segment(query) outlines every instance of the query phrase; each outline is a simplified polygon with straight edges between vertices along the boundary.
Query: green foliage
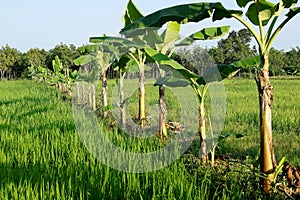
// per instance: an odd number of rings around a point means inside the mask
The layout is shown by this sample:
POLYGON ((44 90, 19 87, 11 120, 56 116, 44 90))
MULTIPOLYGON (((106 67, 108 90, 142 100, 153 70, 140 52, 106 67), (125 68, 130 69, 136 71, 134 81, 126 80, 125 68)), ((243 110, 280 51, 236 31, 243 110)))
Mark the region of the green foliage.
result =
POLYGON ((71 70, 75 70, 72 60, 79 56, 79 52, 73 44, 69 46, 61 44, 48 51, 44 50, 45 49, 33 48, 29 49, 27 52, 21 53, 17 49, 13 48, 8 45, 1 47, 0 52, 0 79, 5 77, 11 79, 20 78, 26 78, 30 76, 29 67, 33 68, 39 66, 53 70, 52 65, 52 60, 54 60, 56 55, 60 58, 65 68, 69 68, 71 70))
POLYGON ((46 67, 46 60, 47 52, 43 49, 35 48, 31 48, 31 49, 21 55, 21 63, 20 63, 23 73, 23 77, 25 77, 30 76, 29 72, 30 73, 28 68, 35 66, 39 66, 46 67))
POLYGON ((249 7, 246 13, 247 18, 248 18, 254 25, 259 26, 261 22, 263 26, 267 25, 271 18, 274 16, 275 12, 276 5, 268 1, 264 0, 258 0, 257 2, 253 1, 253 2, 249 7))
POLYGON ((98 60, 94 57, 96 56, 88 55, 83 55, 73 61, 75 65, 79 66, 88 64, 89 63, 95 62, 98 60))
POLYGON ((214 60, 212 58, 209 54, 209 50, 205 48, 205 49, 200 46, 196 45, 192 47, 179 48, 181 49, 176 50, 175 54, 172 55, 172 58, 178 62, 186 68, 200 76, 209 68, 214 66, 215 64, 214 60))
POLYGON ((251 39, 252 41, 252 36, 250 32, 246 29, 242 29, 238 31, 231 31, 226 39, 221 39, 218 43, 217 47, 213 47, 209 49, 209 55, 212 57, 216 64, 229 64, 245 58, 253 56, 257 54, 256 51, 255 47, 251 48, 250 45, 251 39))
POLYGON ((288 60, 286 56, 287 56, 285 52, 283 52, 283 50, 280 51, 274 48, 271 48, 269 53, 270 61, 270 69, 271 75, 285 75, 282 72, 283 68, 288 60))
POLYGON ((294 75, 292 76, 298 75, 300 63, 300 51, 299 47, 295 47, 297 48, 292 48, 291 50, 286 52, 282 50, 280 51, 274 48, 271 48, 270 51, 269 55, 270 59, 270 67, 271 75, 278 76, 278 75, 282 76, 287 75, 294 75))
POLYGON ((227 65, 223 64, 219 65, 216 66, 217 70, 213 68, 209 68, 203 75, 203 76, 197 79, 197 83, 201 85, 204 85, 210 82, 219 81, 228 78, 233 77, 239 70, 243 68, 256 67, 258 66, 260 62, 260 57, 258 56, 254 56, 256 57, 252 57, 227 65))
POLYGON ((34 66, 28 67, 28 75, 31 79, 41 81, 45 81, 47 79, 51 77, 52 72, 48 69, 44 67, 37 65, 39 66, 34 66))
POLYGON ((47 52, 43 49, 35 48, 31 48, 26 52, 22 54, 22 64, 24 68, 26 68, 32 66, 41 66, 46 67, 46 60, 47 52))
POLYGON ((219 38, 223 36, 228 33, 230 27, 228 26, 222 26, 220 27, 213 27, 205 28, 193 34, 181 41, 178 45, 179 46, 186 46, 191 45, 194 41, 199 40, 211 40, 219 38))
MULTIPOLYGON (((139 44, 144 44, 145 47, 150 47, 166 55, 172 55, 174 48, 173 46, 184 46, 191 45, 194 41, 199 40, 210 40, 218 38, 226 34, 229 30, 229 26, 215 27, 205 28, 199 31, 192 34, 186 38, 185 38, 178 44, 174 43, 180 39, 179 35, 181 24, 177 21, 169 21, 167 25, 165 30, 160 35, 158 32, 159 27, 154 27, 150 26, 140 27, 134 30, 131 28, 126 31, 122 30, 121 33, 130 38, 130 34, 136 36, 144 33, 142 41, 136 42, 139 44)), ((125 13, 123 17, 125 20, 125 29, 132 24, 136 23, 140 19, 144 17, 135 5, 130 0, 127 5, 125 13)), ((133 38, 134 42, 138 38, 133 38)))
POLYGON ((52 61, 52 64, 54 71, 55 76, 59 78, 59 82, 65 83, 66 84, 70 84, 70 82, 74 82, 76 77, 77 72, 75 69, 72 73, 68 68, 64 67, 58 56, 57 57, 56 55, 55 60, 52 61))
POLYGON ((36 79, 40 81, 47 81, 48 84, 62 90, 62 91, 71 95, 72 86, 75 81, 77 74, 77 70, 75 70, 71 71, 71 70, 63 66, 63 65, 57 55, 53 61, 52 60, 53 71, 52 71, 47 68, 40 66, 32 66, 28 68, 29 72, 29 76, 33 79, 36 79))
POLYGON ((18 72, 19 70, 21 58, 21 54, 17 49, 13 48, 8 45, 1 47, 0 52, 0 80, 4 78, 5 72, 6 74, 6 78, 11 78, 10 76, 13 71, 18 72))
POLYGON ((125 32, 125 31, 148 27, 162 27, 166 23, 170 21, 175 21, 180 24, 184 24, 190 22, 198 22, 204 19, 208 18, 212 16, 214 20, 220 20, 227 17, 231 17, 230 14, 242 14, 241 11, 226 10, 221 3, 191 3, 193 4, 188 4, 175 6, 168 8, 163 9, 141 18, 135 21, 124 28, 123 28, 121 32, 125 32), (219 12, 213 12, 217 10, 219 12))
MULTIPOLYGON (((168 113, 167 118, 167 122, 180 122, 182 117, 181 114, 180 105, 178 100, 175 94, 168 88, 166 88, 166 102, 168 113)), ((151 109, 155 108, 156 106, 157 110, 159 105, 158 98, 159 100, 159 94, 157 89, 158 88, 154 87, 153 81, 152 83, 148 82, 145 86, 145 90, 147 91, 146 102, 145 100, 146 106, 146 110, 147 116, 149 116, 153 118, 153 119, 148 119, 154 121, 155 125, 157 123, 157 119, 153 117, 153 113, 151 113, 151 109)), ((129 101, 126 106, 127 106, 130 113, 132 119, 136 118, 135 117, 138 113, 138 90, 135 90, 132 94, 129 101)))
POLYGON ((126 26, 144 16, 141 13, 132 1, 133 0, 129 0, 126 7, 125 14, 123 16, 123 20, 124 26, 126 26))
POLYGON ((287 75, 293 75, 291 76, 299 75, 300 73, 300 68, 299 66, 295 66, 292 65, 288 66, 287 66, 283 68, 283 72, 287 75))
POLYGON ((48 68, 52 70, 52 61, 55 60, 55 57, 58 56, 62 63, 65 68, 75 68, 73 62, 73 60, 80 56, 79 52, 74 45, 67 46, 67 45, 62 43, 58 45, 57 45, 52 49, 50 49, 46 57, 46 63, 48 68))
POLYGON ((174 73, 173 71, 173 76, 180 79, 185 79, 192 85, 198 84, 203 85, 210 83, 208 82, 220 81, 226 78, 230 77, 235 74, 238 70, 242 68, 246 68, 252 66, 258 66, 261 59, 257 56, 238 61, 227 65, 223 64, 215 67, 218 69, 210 68, 200 77, 187 69, 174 60, 165 55, 158 52, 150 48, 146 48, 145 50, 148 55, 158 63, 163 66, 161 67, 167 71, 174 70, 176 71, 174 73), (220 78, 217 78, 218 74, 221 74, 220 78))
POLYGON ((167 71, 168 71, 172 68, 169 67, 171 67, 176 70, 180 74, 174 74, 172 75, 178 78, 184 78, 188 80, 189 81, 194 78, 197 78, 198 76, 192 72, 188 70, 184 67, 174 60, 163 54, 153 49, 149 48, 145 48, 145 51, 150 58, 159 64, 160 64, 161 68, 167 71))

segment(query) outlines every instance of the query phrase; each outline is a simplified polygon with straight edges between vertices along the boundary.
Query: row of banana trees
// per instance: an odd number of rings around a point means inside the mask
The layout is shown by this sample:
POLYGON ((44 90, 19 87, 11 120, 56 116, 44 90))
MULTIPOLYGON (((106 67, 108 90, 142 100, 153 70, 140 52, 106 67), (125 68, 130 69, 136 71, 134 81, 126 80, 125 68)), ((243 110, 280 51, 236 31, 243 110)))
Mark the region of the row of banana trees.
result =
POLYGON ((60 90, 67 95, 71 96, 72 94, 72 87, 77 75, 77 70, 75 70, 71 71, 69 68, 64 66, 60 60, 58 56, 56 56, 54 60, 52 62, 53 71, 52 71, 47 68, 40 66, 32 66, 28 68, 29 72, 29 76, 34 80, 47 82, 49 85, 54 87, 60 90))
POLYGON ((167 113, 165 98, 165 87, 182 87, 191 86, 198 98, 199 104, 199 132, 201 145, 199 153, 201 159, 204 163, 208 161, 208 153, 206 130, 207 119, 204 100, 208 89, 213 82, 220 81, 233 75, 241 68, 250 67, 257 69, 257 73, 255 78, 258 90, 260 121, 260 171, 264 175, 261 181, 263 190, 269 192, 274 181, 274 174, 278 171, 273 148, 272 139, 271 103, 273 98, 272 87, 269 77, 269 52, 275 39, 285 25, 300 12, 300 7, 296 7, 297 0, 280 0, 276 3, 263 0, 235 0, 241 10, 233 10, 225 8, 223 4, 203 2, 179 5, 163 9, 145 16, 139 11, 133 2, 129 0, 123 19, 124 27, 120 32, 123 37, 114 37, 106 36, 90 38, 90 45, 83 47, 84 51, 91 53, 75 60, 78 65, 85 65, 93 63, 93 69, 97 75, 101 75, 102 85, 102 101, 103 107, 107 107, 107 94, 106 71, 113 64, 119 72, 120 106, 121 116, 125 118, 124 111, 124 101, 123 86, 124 74, 128 71, 136 69, 139 73, 139 124, 142 128, 146 125, 145 104, 145 63, 151 62, 156 64, 161 73, 155 84, 158 88, 160 97, 159 101, 160 109, 158 128, 159 135, 165 139, 168 137, 166 125, 167 113), (170 58, 178 46, 190 45, 196 40, 208 40, 221 37, 229 31, 229 26, 211 27, 202 29, 183 39, 179 36, 181 26, 191 22, 196 23, 206 19, 212 19, 212 21, 219 21, 227 18, 235 19, 248 29, 255 39, 258 45, 259 56, 250 58, 227 65, 219 65, 213 70, 207 70, 203 76, 199 76, 170 58), (158 32, 161 27, 166 29, 162 32, 158 32), (170 76, 169 70, 173 72, 170 76))
MULTIPOLYGON (((211 78, 205 82, 203 77, 200 77, 196 74, 186 69, 186 68, 170 58, 178 46, 190 45, 196 40, 206 40, 218 38, 226 34, 229 30, 229 26, 205 28, 183 39, 180 38, 180 29, 181 25, 177 22, 170 21, 165 29, 161 34, 157 28, 143 28, 136 30, 121 33, 126 37, 121 38, 105 36, 90 38, 91 44, 82 48, 84 52, 88 52, 91 54, 82 56, 75 60, 75 64, 83 65, 94 63, 94 69, 100 72, 95 74, 101 74, 102 86, 102 103, 103 107, 107 106, 107 87, 105 74, 108 67, 114 64, 119 71, 120 77, 118 82, 120 90, 120 108, 121 124, 125 125, 124 97, 123 86, 124 76, 127 71, 139 71, 139 77, 138 91, 139 95, 139 112, 138 117, 139 125, 143 128, 146 124, 145 101, 145 63, 150 62, 155 63, 160 70, 160 78, 156 81, 155 86, 158 86, 159 96, 159 106, 158 133, 163 139, 167 139, 167 111, 165 97, 165 86, 174 87, 184 87, 191 85, 199 100, 199 125, 199 133, 201 137, 201 147, 200 156, 203 162, 207 162, 208 158, 208 148, 206 144, 205 121, 204 97, 208 88, 209 82, 219 81, 232 75, 242 67, 251 64, 257 64, 246 61, 229 65, 218 66, 219 71, 223 74, 219 77, 211 78), (165 76, 165 73, 171 70, 175 72, 172 76, 165 76), (201 85, 205 85, 203 91, 201 85), (177 77, 173 75, 177 73, 177 77)), ((129 0, 124 17, 124 27, 143 17, 141 13, 131 1, 129 0)), ((210 76, 214 77, 212 71, 210 76)), ((97 81, 97 78, 92 79, 97 81)), ((108 116, 105 113, 104 117, 108 116)))

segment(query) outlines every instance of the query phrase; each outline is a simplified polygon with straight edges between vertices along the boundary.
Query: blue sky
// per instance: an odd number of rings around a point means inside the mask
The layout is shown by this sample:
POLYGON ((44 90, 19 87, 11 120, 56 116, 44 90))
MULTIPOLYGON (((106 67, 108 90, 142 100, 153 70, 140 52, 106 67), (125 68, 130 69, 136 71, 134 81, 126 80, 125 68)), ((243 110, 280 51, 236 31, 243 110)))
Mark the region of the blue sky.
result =
MULTIPOLYGON (((101 35, 105 33, 109 35, 117 35, 122 26, 122 22, 121 18, 124 12, 127 0, 81 0, 53 0, 49 1, 33 0, 10 0, 6 1, 2 0, 0 4, 0 46, 9 45, 23 52, 35 47, 43 48, 47 50, 62 42, 66 44, 73 44, 79 46, 87 43, 90 36, 101 35)), ((300 15, 292 20, 282 32, 273 45, 278 49, 283 49, 288 50, 293 47, 300 46, 300 15)), ((169 6, 184 3, 195 2, 202 1, 188 0, 133 0, 144 14, 148 14, 162 8, 169 6)), ((207 26, 211 26, 211 22, 206 22, 199 24, 191 24, 183 26, 182 33, 186 35, 207 26)), ((236 8, 235 1, 231 0, 221 0, 222 3, 229 8, 236 8)), ((243 27, 233 20, 227 20, 226 24, 230 24, 235 31, 243 27)), ((201 42, 200 45, 205 46, 216 46, 217 41, 201 42)), ((220 25, 219 22, 213 25, 220 25)))

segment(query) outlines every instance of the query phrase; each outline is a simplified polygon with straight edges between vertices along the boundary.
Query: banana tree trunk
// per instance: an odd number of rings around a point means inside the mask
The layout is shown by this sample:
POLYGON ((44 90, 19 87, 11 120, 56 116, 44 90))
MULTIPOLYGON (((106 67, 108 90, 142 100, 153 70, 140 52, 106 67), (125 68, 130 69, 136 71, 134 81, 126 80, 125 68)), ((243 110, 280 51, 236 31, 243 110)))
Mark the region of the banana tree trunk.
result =
POLYGON ((86 102, 85 101, 85 90, 84 81, 82 81, 81 84, 82 84, 81 87, 81 103, 83 106, 86 102))
POLYGON ((125 108, 124 103, 125 105, 124 90, 124 81, 125 73, 122 73, 121 69, 120 71, 119 86, 120 102, 120 109, 121 123, 122 127, 125 127, 126 125, 126 115, 125 108))
POLYGON ((145 81, 144 66, 140 66, 139 79, 139 116, 140 126, 143 127, 146 125, 145 107, 145 81))
POLYGON ((269 192, 271 188, 271 184, 274 180, 274 174, 275 168, 277 164, 276 163, 274 151, 272 143, 272 135, 271 106, 271 102, 273 98, 272 91, 273 88, 271 84, 269 79, 268 64, 268 57, 264 56, 262 61, 265 67, 261 69, 257 72, 256 81, 258 88, 259 97, 260 117, 260 172, 266 175, 266 177, 261 179, 261 183, 264 191, 269 192))
POLYGON ((69 96, 72 96, 72 89, 70 80, 68 80, 67 83, 67 92, 69 96))
POLYGON ((105 119, 108 115, 108 111, 106 110, 108 105, 107 94, 107 84, 106 71, 104 71, 103 70, 101 79, 102 81, 102 100, 103 112, 103 116, 105 119))
POLYGON ((63 93, 66 93, 66 86, 64 82, 62 82, 61 85, 62 86, 61 89, 63 93))
POLYGON ((76 93, 75 100, 76 98, 76 102, 79 106, 80 102, 79 97, 80 96, 80 92, 79 83, 77 82, 75 82, 76 93))
POLYGON ((92 103, 93 111, 96 111, 96 89, 94 84, 92 84, 92 103))
POLYGON ((6 71, 2 70, 0 72, 0 79, 2 80, 4 77, 5 72, 6 71))
POLYGON ((207 140, 206 142, 206 120, 205 111, 204 102, 201 102, 199 108, 199 125, 200 143, 199 158, 200 158, 202 163, 207 163, 208 161, 207 140))
POLYGON ((94 84, 90 83, 89 82, 88 89, 88 99, 89 105, 94 112, 96 109, 95 93, 95 88, 94 84))
POLYGON ((163 86, 159 86, 159 104, 160 108, 159 113, 159 135, 164 139, 168 138, 167 137, 167 130, 166 126, 167 114, 166 102, 165 97, 165 87, 163 86))
POLYGON ((88 106, 92 109, 93 109, 92 104, 93 104, 92 101, 92 85, 89 81, 88 86, 88 106))

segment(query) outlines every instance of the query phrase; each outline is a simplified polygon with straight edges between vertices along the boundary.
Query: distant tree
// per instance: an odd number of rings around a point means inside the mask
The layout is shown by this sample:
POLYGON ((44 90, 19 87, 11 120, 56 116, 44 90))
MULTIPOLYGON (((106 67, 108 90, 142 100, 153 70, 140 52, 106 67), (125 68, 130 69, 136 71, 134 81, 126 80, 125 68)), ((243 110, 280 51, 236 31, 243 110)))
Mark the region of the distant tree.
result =
POLYGON ((181 48, 176 51, 176 56, 174 56, 175 60, 182 64, 184 66, 191 71, 201 76, 207 69, 208 68, 214 66, 214 61, 212 57, 210 56, 208 52, 209 50, 198 45, 195 45, 197 46, 181 48))
POLYGON ((0 79, 6 78, 10 79, 15 77, 13 75, 12 72, 13 72, 19 68, 20 64, 21 57, 21 53, 16 49, 11 47, 7 44, 6 46, 1 47, 0 52, 0 79))
POLYGON ((287 52, 286 51, 285 58, 284 62, 285 64, 284 69, 288 76, 289 75, 296 75, 300 70, 300 47, 291 48, 293 49, 287 52))
POLYGON ((177 50, 172 54, 171 58, 179 63, 187 69, 194 73, 197 73, 197 69, 193 67, 193 65, 188 58, 188 56, 182 56, 190 53, 190 49, 188 48, 181 48, 177 50))
POLYGON ((270 75, 272 76, 285 74, 282 71, 285 65, 286 55, 286 53, 282 50, 278 50, 272 47, 270 50, 269 54, 270 60, 270 75))
POLYGON ((22 72, 25 77, 28 72, 28 67, 35 67, 40 66, 45 68, 46 67, 46 63, 47 51, 43 49, 35 48, 31 48, 30 50, 22 54, 21 58, 21 62, 20 64, 22 72))
POLYGON ((75 64, 74 66, 73 60, 74 60, 80 56, 80 54, 75 45, 72 44, 68 46, 66 44, 60 43, 61 44, 57 45, 52 49, 50 49, 46 58, 46 64, 49 69, 53 70, 52 64, 52 60, 55 60, 55 57, 58 56, 64 67, 76 69, 74 68, 77 68, 75 64))
POLYGON ((27 67, 30 66, 40 66, 38 65, 45 67, 46 65, 46 61, 47 51, 43 49, 35 48, 31 48, 30 50, 22 54, 22 64, 27 67))
POLYGON ((213 59, 216 64, 228 64, 233 63, 239 60, 254 56, 258 53, 257 52, 254 45, 251 49, 250 44, 250 43, 252 39, 252 36, 250 32, 246 29, 242 29, 237 32, 235 31, 231 31, 226 39, 221 39, 218 43, 217 47, 213 47, 209 50, 209 54, 213 59))

